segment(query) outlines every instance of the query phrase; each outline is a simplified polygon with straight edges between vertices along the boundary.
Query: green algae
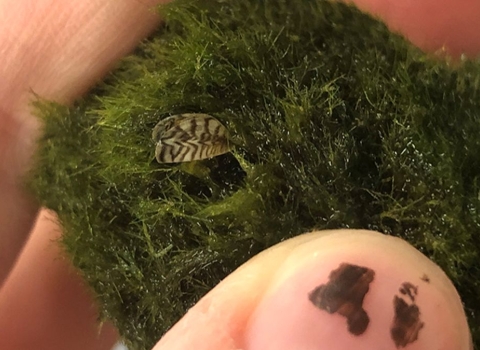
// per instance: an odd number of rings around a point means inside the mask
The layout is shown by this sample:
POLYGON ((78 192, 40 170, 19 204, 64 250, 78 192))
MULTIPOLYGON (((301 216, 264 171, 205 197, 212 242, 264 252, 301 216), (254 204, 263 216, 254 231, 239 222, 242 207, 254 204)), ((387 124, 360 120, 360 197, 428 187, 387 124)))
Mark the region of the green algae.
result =
POLYGON ((231 271, 258 252, 285 239, 313 229, 348 228, 372 229, 404 238, 440 265, 454 282, 463 299, 476 344, 480 344, 480 264, 480 65, 476 62, 464 62, 455 68, 426 56, 376 20, 349 6, 322 1, 251 0, 237 1, 212 0, 199 2, 179 1, 160 9, 167 23, 86 98, 71 109, 39 101, 39 113, 45 122, 45 133, 40 142, 37 164, 29 183, 42 204, 56 211, 66 233, 62 243, 100 299, 102 319, 111 319, 132 349, 147 349, 202 296, 231 271), (161 117, 188 112, 212 114, 228 127, 236 145, 233 152, 210 160, 180 165, 162 165, 155 162, 151 131, 161 117))

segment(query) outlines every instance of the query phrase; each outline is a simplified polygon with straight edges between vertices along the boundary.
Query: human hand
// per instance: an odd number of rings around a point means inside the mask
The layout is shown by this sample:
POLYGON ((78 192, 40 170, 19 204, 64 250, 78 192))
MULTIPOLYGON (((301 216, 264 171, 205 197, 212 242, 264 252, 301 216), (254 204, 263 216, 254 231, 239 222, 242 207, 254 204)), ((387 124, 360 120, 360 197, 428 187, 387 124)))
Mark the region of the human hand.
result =
MULTIPOLYGON (((0 89, 2 101, 2 117, 0 143, 0 191, 2 198, 0 205, 0 225, 6 232, 0 232, 0 257, 4 259, 0 265, 4 276, 26 236, 36 208, 15 184, 28 163, 29 146, 36 129, 35 120, 29 114, 27 103, 30 89, 44 97, 67 103, 82 93, 107 70, 116 59, 124 54, 154 25, 155 20, 146 20, 148 14, 143 3, 133 1, 88 3, 76 7, 72 17, 57 15, 63 13, 69 14, 66 4, 53 1, 37 2, 33 15, 27 19, 23 18, 26 1, 3 1, 0 6, 8 17, 2 23, 0 33, 8 44, 4 48, 4 83, 0 89), (103 32, 99 33, 97 28, 102 28, 103 32)), ((65 305, 89 305, 88 297, 80 292, 79 282, 69 273, 65 262, 55 258, 59 253, 56 247, 49 242, 58 234, 51 222, 40 221, 20 261, 0 294, 0 316, 9 315, 21 305, 29 303, 25 310, 31 314, 38 302, 44 302, 49 295, 52 306, 28 322, 33 328, 41 322, 45 323, 45 314, 53 322, 48 328, 53 328, 56 322, 64 326, 72 321, 72 329, 80 330, 75 323, 84 316, 73 313, 51 313, 54 305, 58 307, 59 296, 52 295, 52 286, 56 286, 58 292, 70 286, 73 296, 65 299, 65 305), (2 310, 7 301, 9 307, 2 310), (51 269, 45 273, 47 266, 51 269), (39 277, 33 280, 32 275, 39 277)), ((438 2, 430 9, 425 1, 408 8, 405 4, 387 1, 367 2, 363 1, 358 4, 388 18, 398 28, 402 28, 417 43, 432 50, 437 50, 443 41, 442 34, 454 53, 464 51, 474 54, 479 50, 478 30, 474 31, 479 12, 478 5, 473 3, 457 5, 448 1, 438 2), (445 28, 455 28, 455 32, 445 33, 441 19, 447 13, 454 26, 447 24, 445 28), (414 21, 422 16, 427 19, 414 21)), ((14 321, 25 327, 25 315, 17 312, 14 321)), ((12 317, 6 316, 1 318, 9 321, 7 326, 12 327, 12 317)), ((9 332, 9 338, 14 339, 14 332, 9 332)), ((94 313, 88 313, 90 321, 94 313)))
POLYGON ((33 92, 42 97, 62 103, 69 104, 96 83, 122 57, 132 50, 159 22, 151 7, 162 0, 63 1, 45 0, 0 0, 1 79, 0 96, 0 349, 10 350, 27 349, 109 349, 115 341, 116 335, 112 326, 98 327, 97 313, 92 304, 92 297, 77 274, 72 269, 55 242, 61 233, 46 212, 42 212, 15 268, 11 269, 32 228, 38 209, 35 203, 21 187, 21 181, 29 162, 38 128, 38 123, 31 113, 29 102, 33 92))

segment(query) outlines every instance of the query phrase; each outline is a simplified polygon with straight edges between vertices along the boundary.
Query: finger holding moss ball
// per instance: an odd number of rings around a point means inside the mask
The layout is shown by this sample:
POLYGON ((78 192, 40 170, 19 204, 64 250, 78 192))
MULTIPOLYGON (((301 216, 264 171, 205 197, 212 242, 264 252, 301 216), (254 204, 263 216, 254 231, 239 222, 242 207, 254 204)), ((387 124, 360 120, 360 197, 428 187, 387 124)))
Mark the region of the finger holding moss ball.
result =
POLYGON ((303 349, 307 350, 324 349, 339 350, 356 349, 465 350, 473 349, 466 319, 461 300, 452 283, 439 267, 403 240, 367 231, 340 230, 313 233, 294 249, 294 253, 286 257, 250 320, 248 328, 248 349, 303 349), (279 318, 273 320, 274 310, 279 318))
MULTIPOLYGON (((301 0, 237 1, 208 0, 195 2, 176 1, 161 10, 165 25, 86 99, 70 109, 46 104, 41 111, 45 127, 31 184, 41 204, 56 211, 65 232, 63 242, 74 263, 99 296, 104 318, 113 320, 130 347, 143 350, 151 348, 167 329, 223 278, 254 255, 286 239, 315 229, 350 228, 372 229, 403 238, 439 265, 457 286, 469 318, 475 344, 480 341, 479 322, 480 190, 480 69, 477 61, 465 61, 453 66, 425 55, 373 18, 348 5, 334 2, 301 0), (151 135, 159 120, 187 113, 214 115, 235 139, 235 151, 214 157, 173 165, 156 161, 151 135)), ((389 303, 393 303, 393 291, 409 306, 413 288, 403 282, 418 283, 407 278, 390 289, 389 303)), ((317 286, 328 283, 328 276, 340 267, 340 260, 317 286)), ((336 314, 342 325, 348 324, 346 316, 336 314)), ((427 287, 422 287, 415 298, 421 300, 427 287)))
POLYGON ((373 231, 353 230, 314 231, 283 242, 261 253, 235 271, 202 299, 187 314, 153 349, 158 350, 208 349, 213 350, 235 349, 254 350, 345 350, 354 349, 365 350, 376 349, 393 350, 400 349, 423 350, 473 350, 467 322, 460 298, 452 283, 438 266, 405 241, 373 231))

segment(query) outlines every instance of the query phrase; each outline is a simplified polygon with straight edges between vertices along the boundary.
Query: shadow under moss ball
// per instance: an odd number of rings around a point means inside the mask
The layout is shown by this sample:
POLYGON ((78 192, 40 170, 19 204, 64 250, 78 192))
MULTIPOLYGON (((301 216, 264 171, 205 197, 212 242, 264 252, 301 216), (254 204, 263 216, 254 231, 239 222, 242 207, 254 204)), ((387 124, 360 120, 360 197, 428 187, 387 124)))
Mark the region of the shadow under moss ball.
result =
POLYGON ((160 9, 166 24, 146 42, 85 99, 70 109, 45 103, 38 104, 46 128, 30 183, 41 203, 57 212, 65 232, 63 242, 73 261, 99 296, 103 317, 113 320, 128 344, 137 349, 147 349, 203 295, 231 271, 257 253, 285 239, 314 229, 345 228, 373 229, 405 239, 443 268, 458 288, 465 306, 476 344, 480 344, 480 270, 478 266, 480 243, 480 72, 479 62, 465 62, 455 68, 426 56, 376 20, 348 5, 323 1, 294 0, 242 1, 209 0, 196 2, 178 1, 160 9), (159 164, 155 159, 155 146, 150 137, 157 122, 170 116, 186 113, 204 113, 215 117, 228 131, 234 145, 231 153, 205 160, 175 164, 159 164))

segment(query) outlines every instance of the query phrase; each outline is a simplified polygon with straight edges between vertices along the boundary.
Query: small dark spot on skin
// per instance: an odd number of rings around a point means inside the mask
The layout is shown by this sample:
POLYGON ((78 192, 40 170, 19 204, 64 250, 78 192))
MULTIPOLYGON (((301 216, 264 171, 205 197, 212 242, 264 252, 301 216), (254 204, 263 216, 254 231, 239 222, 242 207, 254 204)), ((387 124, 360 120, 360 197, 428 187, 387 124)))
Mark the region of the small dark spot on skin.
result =
POLYGON ((412 302, 415 302, 415 296, 417 295, 418 291, 418 287, 414 286, 413 284, 409 282, 404 282, 406 283, 403 283, 399 290, 401 294, 406 295, 409 297, 412 302))
POLYGON ((345 263, 343 263, 329 274, 329 283, 316 287, 309 295, 309 300, 318 308, 331 314, 337 313, 347 318, 348 329, 350 333, 358 336, 365 332, 370 321, 369 317, 363 308, 363 300, 369 289, 369 285, 373 281, 375 274, 373 270, 368 268, 345 263))
POLYGON ((430 279, 428 275, 424 274, 421 278, 421 280, 427 283, 430 283, 430 279))
POLYGON ((404 282, 399 289, 400 295, 395 295, 393 301, 395 314, 392 327, 391 328, 391 336, 394 341, 397 348, 405 347, 409 344, 416 341, 418 338, 420 330, 424 327, 424 323, 420 319, 420 309, 415 303, 415 298, 418 293, 418 287, 409 282, 404 282), (409 298, 406 301, 405 298, 409 298))

